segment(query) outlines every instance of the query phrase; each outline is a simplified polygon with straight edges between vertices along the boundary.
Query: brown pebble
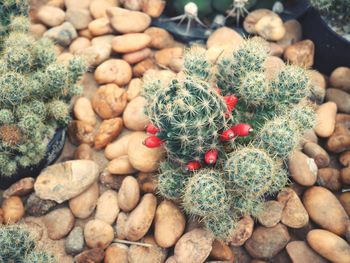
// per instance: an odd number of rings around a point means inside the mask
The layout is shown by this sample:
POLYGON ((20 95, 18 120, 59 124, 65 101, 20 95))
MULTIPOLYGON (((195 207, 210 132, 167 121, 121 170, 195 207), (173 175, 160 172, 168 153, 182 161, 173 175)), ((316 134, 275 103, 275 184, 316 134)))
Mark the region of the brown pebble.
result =
POLYGON ((224 261, 233 262, 234 260, 234 255, 229 246, 223 242, 215 239, 212 245, 212 249, 210 253, 210 257, 213 259, 220 261, 224 261))
POLYGON ((327 141, 326 146, 328 150, 335 153, 339 153, 350 149, 350 132, 348 128, 343 124, 341 123, 336 123, 334 133, 331 135, 327 141))
POLYGON ((34 188, 34 178, 30 177, 25 177, 27 178, 24 178, 11 185, 5 192, 4 190, 3 196, 4 198, 8 198, 11 196, 23 196, 28 194, 32 192, 34 188))
POLYGON ((280 222, 282 216, 283 206, 281 203, 274 200, 269 201, 265 202, 263 210, 259 214, 257 218, 260 224, 267 227, 272 227, 276 225, 280 222))
POLYGON ((141 191, 144 193, 155 193, 156 191, 158 182, 157 181, 157 176, 153 173, 144 173, 140 172, 137 177, 138 182, 140 186, 141 191))
POLYGON ((92 150, 90 146, 91 145, 85 144, 80 144, 76 149, 74 155, 74 159, 77 160, 92 160, 92 150))
POLYGON ((342 193, 339 197, 339 200, 342 205, 347 213, 349 217, 350 215, 350 192, 344 192, 346 193, 342 193))
POLYGON ((20 197, 16 196, 12 196, 4 200, 2 204, 3 220, 5 224, 13 224, 18 222, 24 216, 25 212, 24 206, 22 201, 20 197))
POLYGON ((317 178, 318 185, 322 186, 332 191, 338 191, 341 189, 342 185, 339 169, 338 171, 337 169, 328 167, 329 168, 325 168, 319 169, 318 174, 318 180, 317 178))
POLYGON ((308 142, 304 144, 303 150, 306 155, 314 160, 318 168, 324 168, 328 166, 330 162, 330 158, 328 154, 319 144, 312 142, 308 142))
POLYGON ((98 263, 102 262, 103 258, 104 258, 105 254, 104 250, 100 248, 95 248, 87 250, 86 250, 79 254, 74 258, 75 261, 73 262, 78 263, 98 263))
POLYGON ((291 64, 300 66, 308 68, 312 66, 314 62, 315 45, 314 44, 311 40, 305 40, 298 42, 287 47, 284 53, 284 59, 291 63, 291 64))

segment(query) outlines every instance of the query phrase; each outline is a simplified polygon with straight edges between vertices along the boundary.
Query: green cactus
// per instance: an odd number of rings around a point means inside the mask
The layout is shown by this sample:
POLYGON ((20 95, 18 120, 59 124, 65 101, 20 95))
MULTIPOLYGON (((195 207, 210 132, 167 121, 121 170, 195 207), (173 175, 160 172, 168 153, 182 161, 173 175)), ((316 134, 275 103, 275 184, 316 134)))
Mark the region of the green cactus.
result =
POLYGON ((186 212, 193 215, 204 217, 212 217, 222 213, 226 213, 229 209, 229 197, 225 187, 226 187, 225 183, 222 179, 219 173, 214 170, 206 169, 201 170, 190 178, 186 186, 186 189, 183 198, 183 206, 186 212))
POLYGON ((210 79, 213 65, 212 64, 208 59, 206 53, 206 49, 202 47, 198 46, 193 46, 192 48, 186 51, 186 54, 184 58, 184 71, 187 75, 194 76, 202 80, 206 81, 210 79))
POLYGON ((23 226, 17 225, 7 225, 3 226, 0 226, 0 242, 1 246, 0 255, 0 259, 7 260, 3 262, 30 263, 51 263, 55 262, 54 257, 43 251, 39 251, 34 237, 28 228, 23 226))
POLYGON ((250 72, 247 76, 243 78, 241 84, 237 89, 237 95, 242 99, 245 104, 255 108, 263 106, 269 103, 268 96, 270 91, 268 83, 265 74, 262 72, 250 72))
POLYGON ((10 27, 13 31, 3 40, 5 44, 0 60, 0 130, 5 134, 10 124, 18 130, 18 133, 12 133, 18 137, 0 136, 0 148, 3 153, 0 159, 0 176, 10 176, 16 173, 18 168, 31 166, 40 162, 45 155, 47 143, 52 138, 55 129, 66 126, 70 118, 70 99, 81 90, 77 83, 87 68, 82 58, 73 58, 67 66, 58 63, 54 46, 51 40, 45 38, 36 40, 24 31, 25 21, 22 28, 19 24, 26 19, 21 17, 13 20, 10 27))
POLYGON ((213 217, 208 217, 204 218, 204 225, 206 229, 213 233, 215 237, 221 240, 229 242, 232 237, 232 235, 236 228, 239 218, 235 218, 237 216, 226 213, 225 214, 221 214, 213 217))
POLYGON ((180 169, 182 168, 177 167, 175 164, 167 161, 160 163, 160 173, 158 176, 158 191, 160 195, 168 199, 173 200, 179 200, 183 196, 188 177, 189 176, 180 169))
POLYGON ((295 123, 298 130, 301 134, 307 130, 312 129, 316 126, 316 117, 315 106, 313 105, 309 102, 302 102, 289 109, 288 108, 285 115, 289 116, 290 120, 295 123))

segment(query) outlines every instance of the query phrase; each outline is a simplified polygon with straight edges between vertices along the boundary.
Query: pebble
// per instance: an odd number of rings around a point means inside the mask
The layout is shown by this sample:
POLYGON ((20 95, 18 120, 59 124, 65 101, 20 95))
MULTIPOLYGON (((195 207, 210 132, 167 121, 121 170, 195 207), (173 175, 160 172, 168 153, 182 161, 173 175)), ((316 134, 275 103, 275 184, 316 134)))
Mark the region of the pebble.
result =
POLYGON ((271 56, 281 57, 283 53, 283 48, 279 45, 274 42, 270 42, 268 43, 269 45, 269 49, 268 54, 271 56))
POLYGON ((90 221, 86 223, 84 230, 84 235, 87 246, 91 248, 100 248, 104 249, 108 247, 113 240, 114 238, 114 232, 112 227, 108 224, 101 220, 96 219, 94 220, 90 220, 90 221))
POLYGON ((268 80, 272 80, 276 78, 278 74, 285 66, 285 65, 282 59, 278 57, 274 56, 268 56, 264 62, 265 75, 268 80))
POLYGON ((290 45, 291 45, 302 40, 302 27, 300 23, 297 20, 293 19, 292 19, 285 22, 284 23, 284 27, 286 31, 285 36, 284 34, 283 38, 278 41, 277 42, 278 45, 283 47, 283 49, 284 49, 290 45))
POLYGON ((140 0, 122 0, 120 1, 124 8, 129 9, 127 10, 140 11, 142 7, 142 2, 144 1, 140 0))
POLYGON ((124 111, 123 118, 124 123, 125 127, 131 130, 136 131, 144 131, 149 122, 149 120, 145 113, 145 105, 147 104, 147 100, 143 97, 141 96, 137 96, 132 100, 128 103, 124 111))
POLYGON ((132 77, 132 70, 129 64, 123 60, 119 59, 109 59, 101 64, 101 65, 97 67, 94 74, 95 80, 100 84, 113 83, 119 86, 121 86, 125 85, 129 83, 132 77))
POLYGON ((150 244, 153 246, 149 247, 144 247, 136 245, 131 245, 129 249, 128 258, 129 263, 140 263, 138 262, 147 263, 163 263, 165 260, 167 255, 166 250, 159 247, 155 242, 154 238, 152 236, 148 236, 143 239, 143 243, 150 244))
POLYGON ((75 263, 98 263, 102 262, 103 258, 104 258, 105 254, 104 250, 101 248, 92 248, 94 249, 89 249, 84 251, 75 257, 74 260, 75 263))
POLYGON ((315 132, 319 137, 326 138, 332 135, 334 131, 335 127, 335 119, 337 111, 337 105, 333 102, 327 102, 321 105, 320 105, 316 112, 317 115, 316 120, 316 127, 314 128, 315 132))
POLYGON ((270 201, 265 202, 263 210, 260 212, 257 218, 260 224, 266 227, 272 227, 276 225, 280 222, 282 216, 283 206, 281 203, 274 200, 270 200, 270 201))
POLYGON ((245 18, 243 22, 243 26, 244 28, 248 33, 255 34, 257 33, 255 27, 256 24, 262 17, 267 16, 272 16, 277 15, 272 11, 268 9, 256 9, 249 13, 245 18))
POLYGON ((313 42, 310 40, 303 40, 289 46, 285 49, 284 55, 284 59, 288 61, 290 63, 294 65, 297 65, 302 67, 309 68, 314 64, 315 46, 313 42))
POLYGON ((77 160, 92 160, 92 150, 90 146, 91 145, 85 144, 80 144, 76 149, 74 153, 74 159, 77 160))
POLYGON ((61 25, 65 20, 65 16, 66 16, 65 12, 61 9, 53 6, 45 5, 41 7, 37 13, 36 16, 41 22, 50 27, 53 27, 61 25))
POLYGON ((196 228, 185 234, 179 239, 175 246, 174 251, 174 258, 177 263, 200 263, 204 262, 209 255, 212 249, 213 235, 207 231, 199 228, 196 228))
POLYGON ((313 249, 322 256, 329 260, 333 262, 341 263, 345 263, 350 261, 350 247, 348 243, 343 239, 329 231, 319 229, 315 229, 310 231, 307 236, 307 241, 310 246, 313 249))
POLYGON ((139 78, 133 78, 130 82, 128 86, 127 93, 127 100, 130 101, 139 96, 143 87, 143 81, 139 78))
POLYGON ((330 191, 325 188, 317 186, 315 186, 306 190, 303 197, 303 203, 309 215, 312 220, 323 228, 341 236, 345 235, 346 227, 349 222, 349 218, 344 209, 338 200, 330 191))
POLYGON ((11 196, 3 201, 2 204, 2 212, 3 222, 6 224, 14 224, 21 220, 25 213, 25 211, 23 203, 20 197, 16 196, 11 196))
POLYGON ((89 23, 92 21, 92 18, 89 11, 90 10, 84 9, 70 8, 72 9, 67 9, 66 14, 66 21, 70 22, 74 27, 75 29, 79 30, 83 29, 88 28, 89 23))
POLYGON ((105 61, 110 57, 112 51, 111 49, 111 45, 106 44, 108 45, 97 45, 91 46, 77 53, 77 55, 79 55, 84 58, 89 66, 97 66, 104 62, 105 61))
POLYGON ((65 1, 65 5, 67 9, 72 8, 79 8, 88 9, 90 5, 91 1, 92 0, 78 0, 80 1, 72 0, 63 0, 65 1))
POLYGON ((140 186, 141 191, 145 193, 156 193, 158 184, 157 177, 155 174, 151 173, 144 173, 140 172, 138 175, 137 179, 140 186))
POLYGON ((54 210, 44 216, 43 221, 47 229, 49 238, 53 240, 58 240, 64 237, 70 232, 74 225, 75 219, 72 213, 69 208, 61 208, 54 210))
POLYGON ((125 212, 120 212, 117 219, 116 224, 116 235, 118 239, 126 239, 126 229, 127 223, 126 225, 128 218, 128 214, 124 213, 125 212))
POLYGON ((148 71, 153 69, 157 69, 158 68, 154 60, 155 59, 148 58, 136 64, 133 68, 133 76, 136 77, 141 77, 148 71))
POLYGON ((342 152, 350 149, 350 132, 347 126, 343 123, 336 123, 334 132, 329 138, 326 143, 326 148, 330 151, 334 153, 340 153, 342 152))
POLYGON ((229 246, 222 241, 216 240, 215 239, 212 245, 212 249, 209 257, 211 258, 219 261, 234 262, 234 255, 229 246))
POLYGON ((75 102, 73 111, 74 111, 75 118, 81 121, 83 121, 93 126, 96 124, 96 117, 92 107, 91 103, 89 99, 85 97, 80 97, 75 102))
POLYGON ((104 17, 102 18, 96 19, 89 23, 88 28, 88 29, 94 37, 95 36, 101 36, 112 33, 114 32, 113 28, 112 28, 108 18, 104 17))
POLYGON ((94 127, 89 124, 82 121, 81 121, 74 120, 69 123, 68 128, 68 136, 71 142, 75 145, 79 145, 83 143, 85 143, 89 145, 92 145, 94 140, 94 136, 93 131, 94 133, 94 127))
POLYGON ((22 179, 21 179, 13 184, 7 189, 3 192, 3 196, 4 198, 8 198, 11 196, 24 196, 32 192, 34 188, 34 178, 30 177, 26 177, 22 179))
POLYGON ((66 22, 62 24, 62 25, 54 27, 45 32, 43 36, 51 39, 56 43, 64 47, 65 47, 69 46, 74 39, 78 37, 77 32, 73 25, 69 22, 66 22))
POLYGON ((118 204, 121 210, 125 212, 129 212, 134 209, 137 205, 140 199, 140 188, 138 182, 136 178, 132 176, 127 176, 123 181, 120 188, 118 192, 118 204))
POLYGON ((258 226, 254 231, 250 239, 249 238, 245 244, 245 247, 250 255, 255 258, 262 258, 269 259, 275 256, 286 246, 290 239, 290 235, 289 235, 287 227, 281 224, 277 224, 275 227, 267 228, 262 226, 258 226))
POLYGON ((138 205, 129 215, 126 222, 125 229, 126 238, 131 241, 137 241, 144 237, 151 225, 155 214, 157 203, 156 197, 152 194, 145 194, 138 205))
POLYGON ((125 179, 126 175, 123 175, 115 176, 111 174, 107 171, 106 170, 102 172, 100 176, 100 183, 106 187, 111 189, 118 190, 119 190, 120 187, 123 180, 125 179))
POLYGON ((87 48, 91 46, 91 40, 85 37, 78 37, 73 41, 69 47, 69 52, 73 54, 80 53, 84 51, 87 48))
POLYGON ((309 221, 309 217, 307 212, 297 194, 292 188, 284 188, 278 195, 277 200, 282 204, 284 208, 282 213, 281 222, 287 226, 293 228, 301 228, 307 225, 309 221))
POLYGON ((124 9, 117 7, 113 7, 106 10, 107 14, 110 20, 111 24, 116 31, 123 34, 133 33, 137 33, 142 32, 150 26, 151 20, 150 16, 144 13, 137 11, 133 11, 124 9), (132 23, 129 22, 132 21, 132 23))
POLYGON ((65 249, 66 253, 73 255, 79 254, 79 253, 83 251, 84 247, 84 239, 83 230, 81 227, 77 226, 75 227, 74 227, 65 240, 65 249))
POLYGON ((47 30, 46 26, 42 24, 38 23, 39 24, 31 24, 29 27, 29 32, 33 37, 34 35, 35 39, 40 39, 47 30))
POLYGON ((301 262, 326 263, 327 261, 313 250, 308 245, 305 241, 292 241, 286 246, 286 250, 289 256, 293 262, 301 262))
POLYGON ((103 120, 99 128, 95 137, 95 148, 97 149, 101 149, 105 147, 106 146, 117 137, 118 137, 121 132, 123 128, 123 122, 122 118, 111 118, 113 119, 103 120))
POLYGON ((152 50, 148 48, 144 48, 144 49, 130 53, 124 54, 121 58, 130 64, 135 64, 140 62, 146 59, 152 55, 152 50))
POLYGON ((332 72, 329 79, 330 85, 331 87, 343 90, 347 92, 350 92, 350 68, 346 67, 338 67, 332 72))
POLYGON ((112 41, 115 36, 111 34, 107 35, 106 35, 95 37, 91 40, 91 44, 94 46, 109 45, 111 46, 112 45, 112 41))
POLYGON ((64 52, 60 54, 57 58, 57 62, 66 66, 68 65, 70 60, 74 58, 74 55, 68 52, 64 52))
POLYGON ((169 67, 171 63, 174 59, 180 58, 184 55, 183 54, 184 51, 182 47, 174 47, 172 48, 166 48, 159 51, 155 52, 155 59, 157 64, 162 67, 169 67))
POLYGON ((310 186, 314 185, 317 179, 317 175, 318 169, 316 164, 314 160, 298 150, 294 150, 288 159, 288 166, 291 176, 295 181, 301 185, 306 186, 310 186))
POLYGON ((350 105, 349 103, 350 99, 350 94, 347 94, 349 93, 339 89, 328 88, 326 91, 326 100, 329 101, 336 103, 338 111, 339 112, 350 114, 350 105))
POLYGON ((176 206, 172 201, 164 200, 158 205, 155 216, 154 231, 155 240, 159 246, 165 248, 169 248, 175 245, 184 232, 186 223, 186 220, 184 215, 178 206, 176 206))
POLYGON ((220 28, 215 30, 209 37, 206 44, 208 49, 209 49, 215 46, 216 47, 227 47, 227 46, 231 47, 235 47, 236 50, 243 42, 243 37, 233 29, 226 27, 222 27, 220 28))
POLYGON ((114 6, 113 5, 111 2, 104 0, 93 0, 90 5, 90 10, 91 14, 95 19, 104 17, 108 17, 107 16, 106 10, 109 8, 114 6))
POLYGON ((174 40, 173 36, 167 31, 165 29, 157 27, 151 27, 147 29, 143 32, 151 37, 151 41, 149 45, 152 48, 157 49, 161 49, 173 47, 175 43, 174 40))
POLYGON ((83 192, 77 196, 69 200, 69 207, 71 210, 74 216, 81 219, 85 219, 89 217, 93 212, 94 211, 97 204, 97 200, 99 196, 99 187, 97 182, 94 182, 90 187, 83 192))
POLYGON ((93 95, 91 100, 92 106, 96 113, 103 119, 109 119, 114 118, 120 116, 123 112, 127 104, 127 94, 125 89, 119 87, 115 84, 106 84, 97 89, 93 95))
POLYGON ((326 92, 326 81, 324 76, 319 72, 315 70, 310 70, 308 71, 311 84, 311 93, 310 99, 318 104, 322 104, 324 100, 326 92))
POLYGON ((93 182, 97 180, 99 173, 99 167, 94 161, 86 160, 75 160, 56 164, 50 166, 41 172, 34 185, 35 191, 37 196, 42 199, 48 199, 61 203, 78 195, 87 189, 93 182))
POLYGON ((350 192, 344 192, 346 193, 342 193, 339 197, 339 200, 342 205, 347 213, 349 217, 350 215, 350 192))
POLYGON ((112 190, 107 190, 100 196, 98 200, 96 209, 95 218, 96 219, 103 221, 108 224, 112 225, 115 221, 118 215, 120 210, 118 204, 118 194, 116 191, 112 190))
POLYGON ((128 260, 128 250, 129 250, 128 246, 127 246, 123 244, 112 244, 106 249, 105 254, 104 263, 129 263, 128 260))
POLYGON ((318 144, 314 142, 308 141, 310 142, 306 142, 303 147, 303 150, 306 155, 314 160, 318 168, 323 168, 328 167, 330 162, 330 158, 327 152, 318 144))
POLYGON ((164 158, 165 152, 163 147, 154 148, 150 148, 146 147, 143 143, 148 136, 145 132, 134 132, 131 136, 128 147, 128 152, 129 160, 133 167, 138 170, 142 172, 154 172, 158 169, 160 161, 164 158))
POLYGON ((112 47, 115 52, 120 53, 129 53, 141 50, 145 48, 149 45, 151 41, 151 37, 148 35, 144 33, 129 33, 131 34, 127 34, 119 36, 114 37, 112 41, 112 47))
POLYGON ((37 217, 44 215, 50 211, 57 206, 57 203, 55 201, 47 200, 40 199, 35 193, 32 193, 26 201, 25 208, 26 213, 29 215, 37 217))
POLYGON ((258 34, 266 40, 275 41, 281 40, 284 36, 286 32, 282 19, 276 14, 275 13, 271 13, 264 16, 256 22, 255 26, 255 30, 257 34, 258 34))
POLYGON ((319 169, 318 173, 318 177, 317 182, 319 186, 322 186, 332 191, 339 191, 342 187, 342 183, 339 170, 332 168, 328 167, 326 168, 319 169))
POLYGON ((122 175, 133 174, 137 172, 137 171, 132 165, 129 160, 129 159, 128 155, 124 155, 116 158, 109 162, 107 168, 108 172, 115 175, 122 175))
POLYGON ((230 244, 234 246, 242 246, 251 236, 253 232, 254 228, 254 221, 251 216, 247 215, 245 215, 239 220, 230 240, 230 244))
POLYGON ((154 18, 156 18, 160 16, 164 10, 166 6, 166 2, 162 0, 149 0, 147 1, 143 1, 142 4, 142 11, 154 18))

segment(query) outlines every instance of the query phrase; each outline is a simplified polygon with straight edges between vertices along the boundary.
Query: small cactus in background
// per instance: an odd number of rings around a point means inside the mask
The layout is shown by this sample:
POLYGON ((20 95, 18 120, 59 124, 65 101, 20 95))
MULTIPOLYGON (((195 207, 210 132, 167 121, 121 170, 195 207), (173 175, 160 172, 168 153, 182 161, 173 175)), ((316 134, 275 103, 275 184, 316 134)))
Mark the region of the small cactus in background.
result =
POLYGON ((215 236, 221 240, 225 241, 229 241, 232 237, 233 232, 235 231, 238 220, 238 218, 233 215, 229 215, 228 213, 226 213, 222 214, 216 215, 212 217, 208 217, 204 218, 204 225, 206 229, 212 232, 215 236))
POLYGON ((6 225, 4 226, 0 226, 0 242, 1 246, 0 255, 0 261, 5 262, 28 263, 52 263, 56 262, 53 256, 45 252, 38 249, 38 244, 37 244, 33 235, 30 230, 23 226, 17 225, 6 225))
POLYGON ((212 63, 207 59, 206 50, 205 48, 197 46, 195 46, 191 48, 191 49, 184 58, 184 71, 187 75, 194 76, 202 80, 206 81, 210 79, 212 71, 212 63))
POLYGON ((69 104, 72 97, 80 92, 77 83, 87 68, 81 58, 73 58, 67 67, 56 62, 56 55, 53 43, 47 39, 34 40, 20 25, 21 21, 25 21, 23 17, 13 19, 10 25, 13 30, 4 40, 5 45, 0 60, 0 143, 0 176, 12 176, 19 167, 27 167, 39 163, 45 155, 47 143, 52 137, 57 128, 64 127, 68 124, 70 111, 69 104))

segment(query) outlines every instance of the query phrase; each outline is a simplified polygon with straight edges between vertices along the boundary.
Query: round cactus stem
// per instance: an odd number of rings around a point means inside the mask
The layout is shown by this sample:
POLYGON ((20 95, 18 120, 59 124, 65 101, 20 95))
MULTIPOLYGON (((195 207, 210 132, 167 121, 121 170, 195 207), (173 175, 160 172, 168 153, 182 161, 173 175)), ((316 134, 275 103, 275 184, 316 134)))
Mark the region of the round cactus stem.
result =
POLYGON ((186 165, 186 169, 189 171, 191 171, 198 170, 201 166, 200 162, 196 161, 192 161, 190 162, 186 165))
POLYGON ((235 135, 241 137, 245 137, 249 135, 253 130, 251 126, 248 124, 244 123, 240 123, 240 124, 233 126, 231 129, 235 135))
POLYGON ((146 128, 146 132, 151 134, 155 134, 160 131, 159 129, 152 124, 151 123, 147 125, 146 128))
POLYGON ((156 148, 161 146, 161 145, 165 142, 156 136, 151 136, 147 138, 146 138, 144 142, 144 145, 149 148, 156 148))
POLYGON ((204 159, 207 164, 215 164, 217 160, 218 155, 218 151, 215 149, 214 149, 207 151, 205 154, 205 155, 204 159))

